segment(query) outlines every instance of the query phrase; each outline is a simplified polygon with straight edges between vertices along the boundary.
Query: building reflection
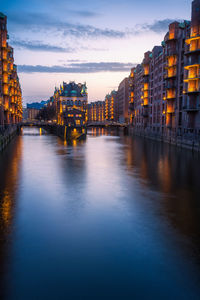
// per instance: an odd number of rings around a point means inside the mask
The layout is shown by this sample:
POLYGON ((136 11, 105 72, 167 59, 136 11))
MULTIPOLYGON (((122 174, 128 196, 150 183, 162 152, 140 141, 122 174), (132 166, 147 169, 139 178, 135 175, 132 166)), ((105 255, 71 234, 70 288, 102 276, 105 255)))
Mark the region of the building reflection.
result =
POLYGON ((12 239, 13 220, 15 215, 16 197, 18 192, 18 185, 20 173, 22 153, 22 137, 18 137, 13 141, 3 153, 0 153, 0 209, 0 283, 3 285, 0 289, 0 298, 3 299, 5 290, 4 291, 5 286, 4 282, 5 278, 6 270, 9 263, 10 243, 12 239))
POLYGON ((189 241, 194 245, 193 250, 196 252, 200 253, 200 240, 199 236, 200 222, 200 209, 199 194, 200 190, 199 185, 199 181, 200 159, 197 153, 193 153, 187 150, 149 140, 136 137, 135 138, 125 137, 124 157, 126 165, 131 176, 134 171, 144 191, 150 191, 160 193, 158 198, 155 193, 153 193, 154 197, 149 194, 149 200, 152 201, 152 205, 157 205, 160 215, 166 219, 181 235, 186 236, 189 241))
POLYGON ((88 135, 95 137, 103 135, 108 136, 115 136, 120 134, 120 131, 119 130, 115 128, 105 127, 91 127, 90 129, 89 127, 87 134, 88 132, 88 135))

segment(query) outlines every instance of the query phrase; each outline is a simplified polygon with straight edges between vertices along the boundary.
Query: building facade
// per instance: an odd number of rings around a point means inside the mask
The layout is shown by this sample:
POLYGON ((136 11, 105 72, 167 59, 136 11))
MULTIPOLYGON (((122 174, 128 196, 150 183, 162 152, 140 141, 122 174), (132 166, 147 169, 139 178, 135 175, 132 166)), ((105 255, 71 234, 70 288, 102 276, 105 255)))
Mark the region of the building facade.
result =
POLYGON ((69 115, 73 115, 73 119, 77 116, 77 126, 81 125, 82 126, 86 124, 88 118, 87 115, 87 88, 85 83, 81 85, 81 83, 77 84, 74 82, 68 82, 70 83, 63 82, 63 83, 58 90, 58 88, 55 89, 54 96, 53 96, 56 107, 57 123, 60 125, 66 125, 65 123, 69 116, 69 115), (80 123, 80 119, 79 115, 83 116, 80 123), (80 114, 76 113, 80 110, 80 114))
POLYGON ((105 100, 105 121, 113 122, 117 122, 118 120, 118 100, 117 91, 113 90, 111 93, 106 95, 105 100))
POLYGON ((121 123, 128 123, 129 116, 128 112, 129 100, 129 79, 125 77, 119 85, 117 92, 117 106, 118 112, 117 110, 118 117, 118 121, 121 123))
POLYGON ((103 123, 105 120, 105 101, 96 101, 88 104, 88 122, 91 123, 103 123))
POLYGON ((7 41, 9 37, 7 31, 7 18, 4 14, 0 13, 0 125, 15 124, 21 122, 22 118, 23 111, 22 106, 22 96, 21 89, 17 72, 17 66, 14 64, 13 49, 14 48, 10 47, 7 41))
POLYGON ((186 40, 185 47, 185 52, 184 52, 186 59, 185 63, 184 84, 184 94, 183 105, 184 115, 183 126, 185 131, 197 134, 200 134, 200 0, 195 0, 192 4, 192 17, 190 31, 186 40))
POLYGON ((196 138, 200 138, 200 46, 200 0, 194 0, 192 3, 192 21, 174 22, 169 25, 169 30, 165 36, 161 46, 155 46, 152 51, 146 52, 144 56, 143 62, 132 69, 129 78, 129 113, 130 123, 134 132, 148 136, 156 136, 168 140, 175 139, 181 137, 188 137, 192 134, 196 138))

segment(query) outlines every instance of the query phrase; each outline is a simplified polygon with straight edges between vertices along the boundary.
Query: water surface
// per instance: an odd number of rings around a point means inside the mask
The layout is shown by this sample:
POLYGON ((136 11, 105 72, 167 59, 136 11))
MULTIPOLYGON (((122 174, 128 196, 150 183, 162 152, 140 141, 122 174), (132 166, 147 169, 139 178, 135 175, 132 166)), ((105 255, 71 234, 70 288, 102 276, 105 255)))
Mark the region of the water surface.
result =
POLYGON ((86 141, 68 145, 53 135, 43 134, 38 128, 24 128, 23 135, 16 138, 0 156, 0 263, 1 299, 93 299, 200 299, 200 293, 200 180, 200 160, 197 154, 153 141, 136 138, 120 136, 113 132, 107 132, 102 129, 93 129, 89 133, 86 141))

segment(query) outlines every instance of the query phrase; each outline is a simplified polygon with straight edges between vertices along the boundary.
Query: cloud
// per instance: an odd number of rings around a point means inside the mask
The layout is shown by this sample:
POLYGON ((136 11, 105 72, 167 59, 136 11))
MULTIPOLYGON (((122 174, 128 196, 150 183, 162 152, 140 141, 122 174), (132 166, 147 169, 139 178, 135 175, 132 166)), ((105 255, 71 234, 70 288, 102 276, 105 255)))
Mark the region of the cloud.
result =
POLYGON ((91 62, 86 63, 75 63, 62 66, 51 66, 35 65, 37 66, 29 65, 19 65, 18 67, 18 71, 22 73, 75 73, 88 73, 109 72, 121 72, 130 71, 130 69, 136 64, 131 63, 109 62, 91 62))
POLYGON ((24 41, 20 40, 16 41, 14 40, 10 43, 14 46, 15 46, 20 49, 25 49, 33 51, 37 51, 54 52, 58 52, 71 53, 75 51, 75 49, 70 47, 66 48, 61 47, 57 46, 50 45, 48 44, 44 44, 39 41, 24 41))
POLYGON ((64 47, 56 46, 48 44, 45 44, 39 41, 31 41, 17 40, 11 39, 11 45, 21 50, 22 49, 26 49, 32 51, 52 52, 69 53, 73 53, 79 51, 108 51, 108 49, 104 48, 96 48, 80 46, 75 48, 69 47, 64 47))
POLYGON ((26 31, 29 30, 38 32, 39 31, 43 32, 50 31, 56 33, 60 33, 64 36, 71 36, 79 38, 96 38, 101 37, 118 38, 122 38, 126 36, 126 31, 123 31, 106 28, 99 28, 91 25, 75 24, 58 20, 46 14, 31 13, 31 14, 11 15, 9 17, 9 21, 11 25, 13 30, 17 30, 17 27, 21 30, 25 29, 26 31))
POLYGON ((86 18, 90 18, 94 17, 99 16, 99 14, 88 10, 77 10, 79 11, 74 10, 70 10, 69 12, 74 15, 86 18))
MULTIPOLYGON (((28 14, 23 14, 19 15, 17 14, 9 16, 9 21, 12 27, 12 30, 28 30, 37 32, 44 32, 51 35, 61 35, 63 39, 68 36, 74 37, 79 39, 93 39, 104 38, 121 39, 136 35, 145 33, 147 31, 151 32, 160 33, 168 31, 168 25, 176 20, 170 19, 156 20, 152 23, 137 24, 132 28, 128 28, 120 30, 109 28, 101 28, 93 26, 94 25, 75 23, 61 21, 47 14, 37 13, 30 13, 28 14)), ((73 13, 89 14, 89 12, 77 11, 73 13)))
POLYGON ((156 33, 160 33, 169 31, 168 30, 168 27, 170 23, 172 23, 176 21, 180 22, 183 20, 166 19, 162 19, 164 20, 156 20, 151 24, 143 24, 141 25, 141 29, 139 30, 143 31, 147 30, 152 31, 156 33))

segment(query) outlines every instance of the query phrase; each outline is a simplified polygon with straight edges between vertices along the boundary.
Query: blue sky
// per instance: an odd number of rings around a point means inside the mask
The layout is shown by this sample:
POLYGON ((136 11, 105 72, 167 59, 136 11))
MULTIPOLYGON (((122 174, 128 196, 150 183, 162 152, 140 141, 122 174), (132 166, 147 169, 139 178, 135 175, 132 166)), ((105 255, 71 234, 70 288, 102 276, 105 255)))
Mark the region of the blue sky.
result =
POLYGON ((74 80, 78 82, 87 82, 90 101, 103 100, 106 94, 117 86, 124 77, 128 76, 130 67, 141 62, 144 52, 152 49, 154 45, 160 45, 171 21, 176 20, 190 19, 191 11, 191 1, 185 0, 152 1, 142 0, 138 1, 124 0, 95 1, 89 0, 82 1, 78 0, 70 1, 58 0, 31 0, 5 1, 0 0, 1 11, 8 16, 8 28, 10 39, 10 44, 15 48, 15 61, 18 66, 20 81, 22 86, 24 103, 47 98, 52 95, 55 86, 65 81, 74 80))

